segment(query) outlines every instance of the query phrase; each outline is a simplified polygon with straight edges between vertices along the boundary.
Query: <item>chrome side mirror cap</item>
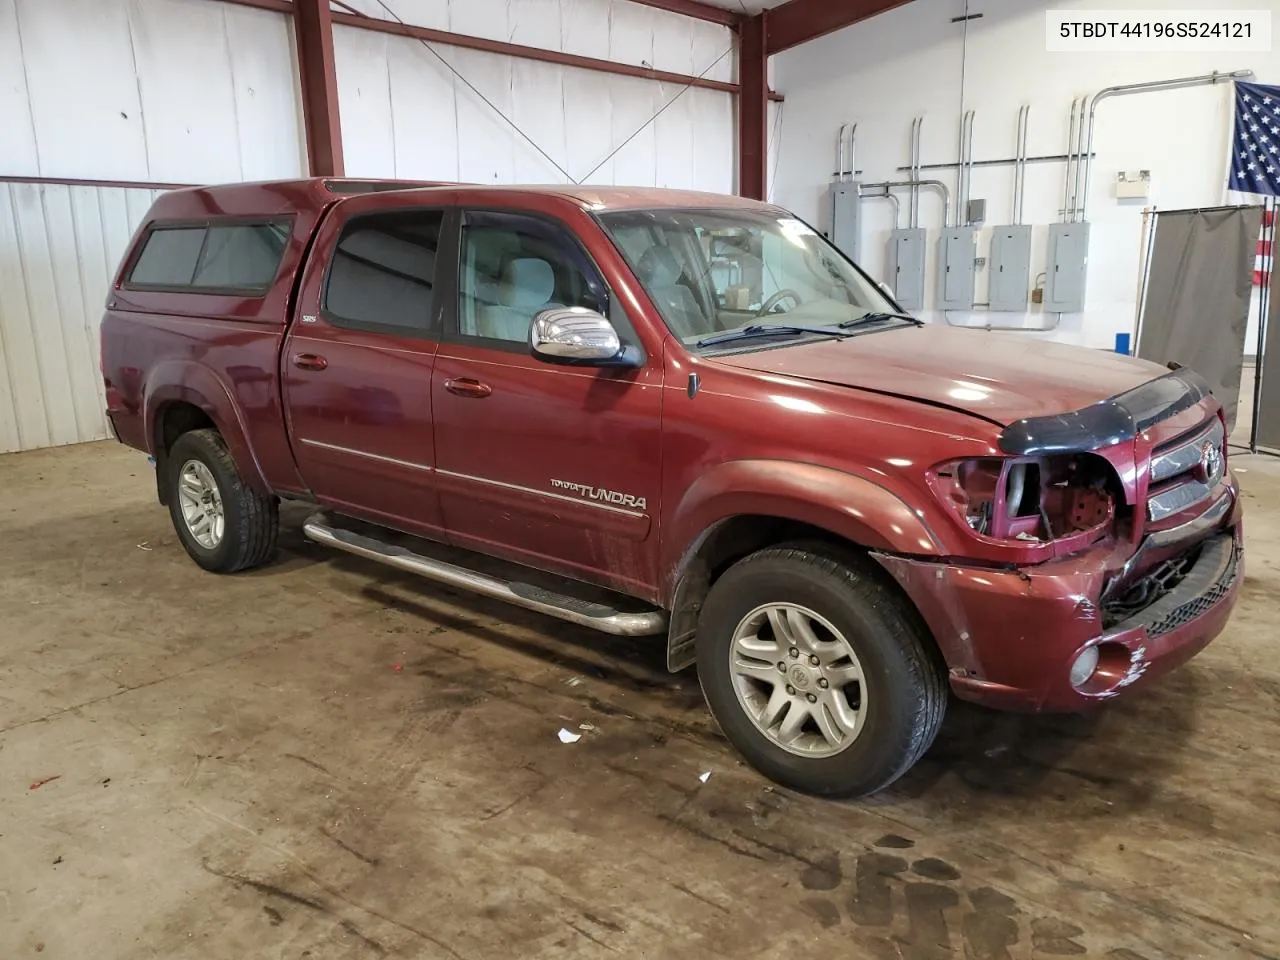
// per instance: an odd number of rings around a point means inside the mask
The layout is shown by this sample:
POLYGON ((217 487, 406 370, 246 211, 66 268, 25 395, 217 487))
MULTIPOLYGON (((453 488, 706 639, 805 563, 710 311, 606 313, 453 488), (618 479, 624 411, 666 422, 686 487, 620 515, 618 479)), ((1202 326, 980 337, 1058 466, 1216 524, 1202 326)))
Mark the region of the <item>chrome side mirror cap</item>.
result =
POLYGON ((530 331, 530 348, 533 356, 548 363, 594 366, 638 366, 635 351, 624 347, 612 323, 600 313, 583 307, 558 307, 542 311, 534 317, 530 331))

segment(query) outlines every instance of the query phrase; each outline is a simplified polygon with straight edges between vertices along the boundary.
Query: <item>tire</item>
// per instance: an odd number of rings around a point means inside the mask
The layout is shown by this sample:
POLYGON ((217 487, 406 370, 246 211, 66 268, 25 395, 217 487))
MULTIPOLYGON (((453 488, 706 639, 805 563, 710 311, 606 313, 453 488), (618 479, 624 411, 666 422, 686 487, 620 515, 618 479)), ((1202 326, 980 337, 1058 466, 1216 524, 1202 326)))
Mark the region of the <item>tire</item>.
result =
POLYGON ((708 706, 728 739, 754 768, 780 784, 807 793, 831 797, 862 797, 884 788, 904 774, 930 747, 942 722, 949 693, 944 669, 921 620, 908 602, 855 555, 845 557, 815 545, 789 545, 760 550, 734 565, 713 584, 700 614, 696 641, 699 678, 708 706), (794 709, 804 719, 801 731, 785 729, 794 709), (770 706, 784 699, 792 702, 779 714, 770 706), (776 646, 775 623, 783 631, 785 643, 776 646), (845 735, 837 745, 826 733, 834 730, 845 735), (777 683, 765 675, 782 666, 777 683), (841 658, 842 640, 853 657, 841 658), (789 748, 777 739, 794 737, 789 748), (837 716, 857 723, 842 726, 837 716), (752 676, 739 673, 745 663, 752 676), (826 725, 817 722, 822 710, 826 725))
POLYGON ((165 460, 169 507, 173 525, 186 551, 196 563, 206 570, 219 573, 233 573, 262 565, 274 557, 277 547, 279 524, 277 498, 259 494, 244 482, 220 434, 214 429, 200 429, 183 434, 174 442, 165 460), (208 502, 221 505, 221 526, 212 525, 207 529, 221 529, 218 537, 206 536, 208 530, 198 522, 194 527, 187 521, 183 505, 190 507, 192 501, 182 493, 184 470, 192 480, 211 480, 217 494, 208 502))

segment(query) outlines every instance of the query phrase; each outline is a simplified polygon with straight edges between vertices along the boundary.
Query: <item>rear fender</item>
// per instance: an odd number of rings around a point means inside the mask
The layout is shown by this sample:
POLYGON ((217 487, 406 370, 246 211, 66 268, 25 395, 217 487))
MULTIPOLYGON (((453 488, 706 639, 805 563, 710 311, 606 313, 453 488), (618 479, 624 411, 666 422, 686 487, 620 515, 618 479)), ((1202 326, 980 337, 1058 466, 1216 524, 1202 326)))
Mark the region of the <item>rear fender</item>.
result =
POLYGON ((189 403, 203 410, 214 423, 228 448, 244 481, 259 493, 267 495, 271 492, 247 433, 240 408, 226 384, 212 369, 193 361, 171 360, 156 365, 149 373, 145 391, 145 419, 148 447, 159 465, 164 452, 158 449, 158 414, 166 404, 175 401, 189 403))

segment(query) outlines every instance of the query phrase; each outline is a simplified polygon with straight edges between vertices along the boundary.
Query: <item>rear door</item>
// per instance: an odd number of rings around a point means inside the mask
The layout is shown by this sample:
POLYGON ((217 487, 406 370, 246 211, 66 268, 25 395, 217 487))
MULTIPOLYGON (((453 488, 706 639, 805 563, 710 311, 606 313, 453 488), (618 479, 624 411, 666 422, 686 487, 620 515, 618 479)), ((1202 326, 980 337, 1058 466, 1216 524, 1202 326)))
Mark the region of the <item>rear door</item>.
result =
POLYGON ((546 363, 530 355, 529 332, 534 314, 550 306, 585 306, 607 313, 625 343, 640 345, 625 310, 613 295, 594 261, 565 224, 545 215, 517 210, 470 210, 461 213, 458 295, 446 319, 446 330, 433 374, 437 466, 443 517, 454 543, 641 595, 651 592, 656 581, 657 516, 659 511, 662 356, 650 354, 641 369, 570 367, 546 363))
POLYGON ((439 341, 443 299, 437 295, 437 280, 449 258, 441 248, 451 248, 454 214, 445 203, 422 202, 421 196, 383 196, 358 197, 339 203, 321 228, 301 285, 293 324, 280 361, 291 442, 302 476, 317 502, 350 514, 429 536, 441 535, 440 508, 435 486, 431 375, 439 341))

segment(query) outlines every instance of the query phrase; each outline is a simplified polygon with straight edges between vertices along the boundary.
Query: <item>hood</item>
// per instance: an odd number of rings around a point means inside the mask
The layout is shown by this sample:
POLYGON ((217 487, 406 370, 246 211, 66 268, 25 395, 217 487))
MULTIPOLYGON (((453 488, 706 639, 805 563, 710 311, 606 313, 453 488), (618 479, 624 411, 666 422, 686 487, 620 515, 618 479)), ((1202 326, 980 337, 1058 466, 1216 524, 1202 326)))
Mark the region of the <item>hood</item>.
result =
POLYGON ((1024 418, 1071 412, 1119 394, 1169 372, 1157 364, 1109 352, 1011 335, 929 324, 868 333, 841 340, 829 340, 735 355, 706 357, 707 362, 812 381, 868 390, 968 412, 1004 426, 1024 418))

